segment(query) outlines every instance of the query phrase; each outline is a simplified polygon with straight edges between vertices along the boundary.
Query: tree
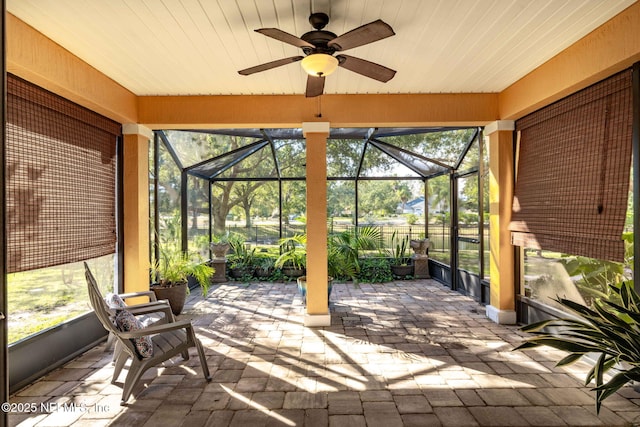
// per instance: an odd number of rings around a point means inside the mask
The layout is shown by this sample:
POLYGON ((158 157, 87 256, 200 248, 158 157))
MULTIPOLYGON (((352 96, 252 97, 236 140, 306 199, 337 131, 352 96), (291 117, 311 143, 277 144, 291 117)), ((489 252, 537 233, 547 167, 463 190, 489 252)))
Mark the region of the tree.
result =
POLYGON ((406 182, 400 182, 395 186, 396 195, 400 200, 402 204, 402 211, 403 213, 407 202, 412 198, 412 192, 409 186, 406 182))
POLYGON ((373 180, 375 181, 363 181, 359 183, 359 208, 360 214, 374 214, 385 215, 395 213, 399 200, 394 190, 394 181, 373 180))
POLYGON ((355 194, 354 181, 329 181, 327 191, 327 212, 330 217, 343 215, 352 213, 355 205, 355 194))

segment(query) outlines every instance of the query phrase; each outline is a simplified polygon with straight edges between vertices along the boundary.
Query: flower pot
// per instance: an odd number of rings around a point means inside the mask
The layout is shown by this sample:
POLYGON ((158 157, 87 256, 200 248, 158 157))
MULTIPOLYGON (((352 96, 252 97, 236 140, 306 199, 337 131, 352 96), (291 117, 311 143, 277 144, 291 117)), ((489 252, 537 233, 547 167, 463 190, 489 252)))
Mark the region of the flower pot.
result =
POLYGON ((241 279, 248 276, 252 276, 253 275, 253 271, 252 267, 246 266, 241 266, 243 267, 238 267, 230 268, 229 273, 230 276, 235 279, 241 279))
POLYGON ((414 269, 413 265, 391 265, 391 270, 394 275, 400 277, 405 277, 413 274, 413 269, 414 269))
POLYGON ((289 266, 283 266, 282 269, 282 273, 286 276, 294 278, 297 278, 303 275, 304 275, 305 271, 304 268, 301 268, 289 266))
POLYGON ((254 276, 258 278, 265 278, 271 276, 272 272, 273 272, 273 268, 269 267, 257 267, 254 271, 254 276))
POLYGON ((229 243, 210 243, 210 248, 213 254, 214 258, 221 259, 219 258, 224 258, 230 247, 229 243))
MULTIPOLYGON (((307 283, 306 276, 301 276, 297 278, 297 284, 298 290, 303 299, 305 305, 306 305, 307 283)), ((328 299, 329 301, 332 290, 332 287, 333 277, 329 276, 328 277, 328 299)))
POLYGON ((178 315, 182 312, 186 300, 187 290, 187 283, 181 283, 170 286, 165 286, 155 285, 151 287, 155 294, 158 300, 167 300, 174 315, 178 315))
POLYGON ((413 252, 417 255, 426 255, 429 248, 430 243, 428 238, 424 238, 426 239, 414 239, 410 240, 410 247, 415 251, 413 252))

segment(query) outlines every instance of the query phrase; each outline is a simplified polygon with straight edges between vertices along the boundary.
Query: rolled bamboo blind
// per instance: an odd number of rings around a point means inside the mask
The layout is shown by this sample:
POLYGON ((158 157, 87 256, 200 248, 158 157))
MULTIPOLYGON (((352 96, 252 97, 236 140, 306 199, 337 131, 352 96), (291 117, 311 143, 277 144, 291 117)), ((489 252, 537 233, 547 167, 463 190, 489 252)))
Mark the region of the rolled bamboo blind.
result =
POLYGON ((122 128, 119 124, 19 78, 8 74, 7 83, 7 141, 6 145, 7 233, 8 273, 26 271, 94 258, 114 253, 116 248, 116 144, 122 128))

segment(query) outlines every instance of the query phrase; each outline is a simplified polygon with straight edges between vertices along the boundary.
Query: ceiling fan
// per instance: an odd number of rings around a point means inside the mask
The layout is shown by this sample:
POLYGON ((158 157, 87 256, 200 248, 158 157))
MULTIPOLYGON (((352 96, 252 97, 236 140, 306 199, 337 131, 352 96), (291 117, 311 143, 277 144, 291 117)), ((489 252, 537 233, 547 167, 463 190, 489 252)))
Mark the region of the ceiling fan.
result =
POLYGON ((294 46, 301 48, 305 56, 295 56, 266 63, 238 71, 242 75, 249 75, 292 63, 300 60, 303 68, 308 74, 305 97, 313 97, 322 95, 324 89, 325 77, 335 71, 338 66, 381 82, 386 82, 393 78, 396 71, 376 63, 340 53, 334 56, 335 52, 340 52, 374 42, 395 35, 393 29, 380 19, 354 29, 340 36, 322 29, 329 23, 329 16, 324 13, 312 13, 308 19, 314 29, 304 34, 300 38, 276 28, 262 28, 255 31, 264 35, 294 46))

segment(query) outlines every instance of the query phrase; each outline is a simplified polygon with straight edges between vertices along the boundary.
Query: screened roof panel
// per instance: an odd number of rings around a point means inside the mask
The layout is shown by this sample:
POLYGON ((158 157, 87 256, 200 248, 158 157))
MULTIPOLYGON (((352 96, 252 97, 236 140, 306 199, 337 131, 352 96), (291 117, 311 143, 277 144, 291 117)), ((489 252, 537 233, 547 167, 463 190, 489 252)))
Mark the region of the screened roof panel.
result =
POLYGON ((306 145, 305 140, 289 139, 283 139, 281 140, 274 140, 274 145, 276 149, 276 156, 280 169, 280 176, 286 178, 303 178, 306 174, 306 145))
POLYGON ((394 146, 376 141, 371 141, 372 146, 386 154, 400 163, 415 174, 425 177, 447 170, 447 167, 436 163, 415 153, 408 152, 407 150, 400 149, 394 146))
POLYGON ((461 153, 468 143, 473 137, 477 128, 448 129, 444 128, 426 129, 415 129, 420 133, 403 133, 411 128, 404 128, 402 129, 388 129, 384 132, 376 133, 375 138, 379 140, 407 150, 422 156, 427 157, 441 163, 451 166, 455 165, 461 153))
POLYGON ((421 176, 384 152, 371 145, 368 145, 363 160, 360 175, 362 177, 373 177, 416 178, 421 176))
POLYGON ((259 150, 245 158, 233 166, 225 170, 216 177, 220 179, 231 179, 229 178, 246 179, 261 178, 265 179, 276 178, 278 177, 277 171, 270 145, 268 144, 259 150))
MULTIPOLYGON (((189 168, 189 173, 208 179, 216 177, 228 169, 235 170, 235 173, 239 173, 241 169, 235 166, 250 156, 259 151, 265 151, 263 147, 268 147, 268 141, 261 141, 229 152, 208 160, 189 168)), ((259 162, 254 160, 254 166, 259 162)))
POLYGON ((361 159, 363 147, 363 143, 360 141, 345 139, 332 139, 327 141, 327 177, 355 177, 361 159))
POLYGON ((256 138, 246 138, 242 136, 220 134, 219 132, 207 131, 184 131, 166 130, 161 132, 163 132, 175 153, 180 161, 182 169, 199 163, 208 159, 214 158, 228 152, 256 141, 256 138))
MULTIPOLYGON (((328 178, 387 177, 427 177, 443 172, 456 165, 461 153, 475 134, 478 128, 331 128, 327 144, 328 178), (367 153, 363 162, 362 153, 367 145, 367 153)), ((163 131, 170 146, 182 164, 192 174, 206 179, 225 178, 303 178, 306 174, 305 140, 301 128, 269 129, 250 128, 246 129, 221 129, 197 131, 163 131), (253 144, 260 144, 259 153, 254 154, 257 147, 253 144), (271 143, 275 149, 275 162, 271 148, 271 143)), ((464 167, 471 160, 467 158, 464 167)))
POLYGON ((477 140, 475 140, 462 160, 458 169, 460 171, 467 171, 471 169, 475 168, 479 166, 479 145, 477 140))

